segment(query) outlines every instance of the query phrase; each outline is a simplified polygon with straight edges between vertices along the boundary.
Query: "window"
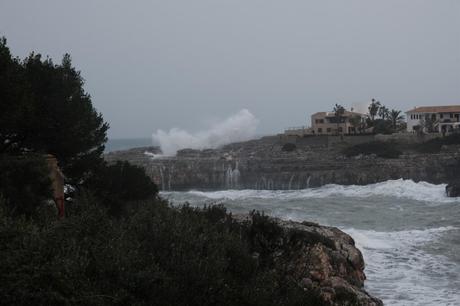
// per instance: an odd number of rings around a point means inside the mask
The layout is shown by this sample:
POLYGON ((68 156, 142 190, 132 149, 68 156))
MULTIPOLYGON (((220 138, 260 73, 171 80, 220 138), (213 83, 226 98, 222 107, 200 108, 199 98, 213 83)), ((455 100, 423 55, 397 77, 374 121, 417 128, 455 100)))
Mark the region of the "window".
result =
POLYGON ((324 119, 316 119, 315 122, 316 124, 320 124, 324 123, 324 119))
POLYGON ((340 133, 343 131, 342 127, 339 127, 338 130, 339 134, 340 133))
POLYGON ((440 115, 441 120, 442 118, 443 120, 443 116, 444 117, 442 113, 440 115))
POLYGON ((450 118, 453 118, 453 114, 451 112, 450 114, 450 118))
POLYGON ((322 128, 318 128, 318 133, 322 133, 322 128))
POLYGON ((330 133, 331 132, 331 128, 327 128, 327 133, 330 133))

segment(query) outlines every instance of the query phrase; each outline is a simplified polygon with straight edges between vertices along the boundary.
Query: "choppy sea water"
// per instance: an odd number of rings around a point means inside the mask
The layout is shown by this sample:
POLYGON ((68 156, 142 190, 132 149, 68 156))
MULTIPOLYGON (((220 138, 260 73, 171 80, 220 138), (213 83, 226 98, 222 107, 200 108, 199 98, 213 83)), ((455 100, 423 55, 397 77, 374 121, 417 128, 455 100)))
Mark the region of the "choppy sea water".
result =
POLYGON ((318 188, 290 191, 231 190, 209 192, 196 191, 182 192, 165 192, 161 194, 176 204, 181 204, 187 201, 192 205, 200 206, 213 203, 223 204, 233 213, 246 213, 254 209, 262 211, 271 216, 298 221, 307 220, 338 227, 352 236, 365 258, 367 279, 365 286, 370 293, 382 299, 386 305, 460 305, 460 199, 447 198, 444 193, 445 185, 435 185, 422 182, 416 183, 410 180, 394 180, 365 186, 351 186, 329 185, 318 188))

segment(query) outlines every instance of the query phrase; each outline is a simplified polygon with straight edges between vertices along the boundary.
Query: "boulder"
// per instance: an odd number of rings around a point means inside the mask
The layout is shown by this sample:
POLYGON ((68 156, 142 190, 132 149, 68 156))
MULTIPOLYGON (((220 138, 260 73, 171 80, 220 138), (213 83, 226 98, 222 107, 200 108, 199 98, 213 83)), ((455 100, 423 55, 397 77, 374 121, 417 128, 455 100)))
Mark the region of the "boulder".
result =
POLYGON ((460 197, 460 182, 452 182, 448 184, 445 189, 446 191, 446 195, 449 197, 460 197))
MULTIPOLYGON (((379 306, 383 305, 382 301, 366 292, 364 288, 364 282, 366 278, 364 271, 365 266, 362 254, 356 246, 352 237, 337 228, 306 221, 301 223, 273 218, 269 219, 281 229, 272 239, 269 253, 263 255, 269 258, 268 262, 272 262, 278 271, 284 271, 304 290, 319 298, 319 305, 337 306, 344 305, 379 306)), ((232 215, 235 221, 244 223, 251 222, 251 218, 247 215, 232 215)), ((252 255, 256 259, 260 259, 259 253, 252 255)))

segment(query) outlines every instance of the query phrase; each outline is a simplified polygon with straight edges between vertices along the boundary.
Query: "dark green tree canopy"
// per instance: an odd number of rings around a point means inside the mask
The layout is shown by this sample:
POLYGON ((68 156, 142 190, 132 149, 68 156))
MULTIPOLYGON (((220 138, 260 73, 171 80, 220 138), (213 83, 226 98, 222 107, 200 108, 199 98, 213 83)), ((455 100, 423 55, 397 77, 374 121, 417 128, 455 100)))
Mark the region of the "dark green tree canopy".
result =
POLYGON ((104 122, 102 115, 94 109, 90 96, 83 89, 84 81, 79 72, 72 65, 70 55, 64 55, 61 64, 54 64, 50 58, 43 59, 41 55, 33 53, 22 61, 12 56, 6 43, 6 38, 1 38, 0 44, 0 153, 9 153, 34 152, 54 154, 67 177, 72 183, 78 183, 87 177, 91 169, 102 161, 102 155, 107 137, 108 124, 104 122))

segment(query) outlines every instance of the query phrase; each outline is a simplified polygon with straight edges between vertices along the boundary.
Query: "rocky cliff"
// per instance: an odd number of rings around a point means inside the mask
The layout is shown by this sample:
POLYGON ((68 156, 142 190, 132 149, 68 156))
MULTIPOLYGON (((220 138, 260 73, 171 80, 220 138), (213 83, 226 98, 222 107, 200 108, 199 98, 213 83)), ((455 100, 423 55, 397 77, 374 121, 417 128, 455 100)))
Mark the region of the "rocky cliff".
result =
MULTIPOLYGON (((452 168, 457 165, 460 155, 457 149, 447 148, 436 154, 422 154, 408 150, 398 158, 392 159, 379 158, 375 156, 358 156, 347 158, 340 151, 350 143, 325 141, 320 136, 296 142, 295 146, 286 148, 285 143, 279 137, 273 136, 242 143, 231 144, 219 149, 197 150, 186 149, 179 151, 175 157, 153 158, 151 153, 158 153, 158 148, 142 148, 119 152, 113 152, 106 155, 108 161, 124 159, 145 168, 149 176, 164 190, 211 189, 301 189, 334 183, 346 185, 355 184, 363 185, 387 180, 400 178, 437 183, 447 182, 452 168)), ((352 141, 360 141, 356 136, 352 141)))
MULTIPOLYGON (((368 294, 363 288, 365 279, 363 258, 361 253, 355 246, 354 240, 348 235, 334 227, 321 226, 315 223, 307 222, 300 223, 271 218, 281 231, 265 229, 264 233, 270 233, 269 245, 264 246, 271 252, 263 256, 269 257, 278 271, 285 271, 302 289, 319 298, 318 305, 354 305, 371 306, 384 305, 380 300, 368 294)), ((251 222, 251 218, 244 216, 236 216, 240 222, 251 222)), ((256 259, 263 255, 257 253, 253 255, 256 259)))

